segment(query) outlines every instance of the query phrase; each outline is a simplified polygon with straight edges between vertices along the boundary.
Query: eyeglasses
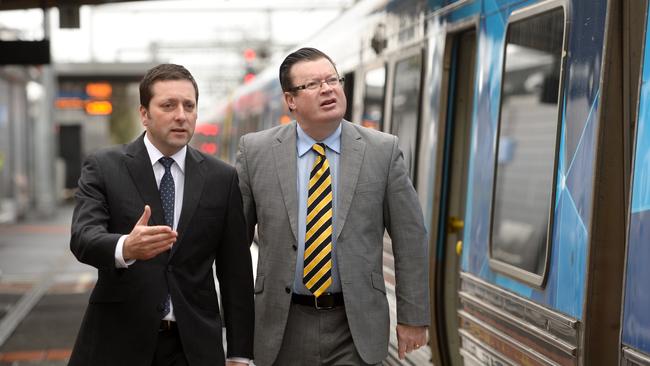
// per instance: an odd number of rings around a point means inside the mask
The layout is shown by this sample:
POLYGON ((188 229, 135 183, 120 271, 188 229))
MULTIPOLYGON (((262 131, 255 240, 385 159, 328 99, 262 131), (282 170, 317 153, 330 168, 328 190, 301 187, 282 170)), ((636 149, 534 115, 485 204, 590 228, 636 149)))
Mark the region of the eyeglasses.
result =
POLYGON ((343 77, 339 78, 338 76, 332 76, 324 80, 312 80, 305 84, 293 87, 288 89, 289 92, 294 92, 305 89, 310 90, 315 90, 322 87, 322 83, 327 83, 329 86, 334 87, 340 84, 343 85, 345 78, 343 77))

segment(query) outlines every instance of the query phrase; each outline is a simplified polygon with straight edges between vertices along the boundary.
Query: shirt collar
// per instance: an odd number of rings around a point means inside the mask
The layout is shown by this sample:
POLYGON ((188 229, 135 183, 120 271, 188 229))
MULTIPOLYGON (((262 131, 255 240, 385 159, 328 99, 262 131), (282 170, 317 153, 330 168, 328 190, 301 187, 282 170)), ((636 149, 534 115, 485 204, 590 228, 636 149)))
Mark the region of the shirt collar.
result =
MULTIPOLYGON (((299 124, 296 124, 297 128, 297 140, 298 156, 301 157, 306 153, 312 149, 313 144, 319 142, 310 137, 300 126, 299 124)), ((324 143, 329 149, 340 155, 340 140, 342 128, 340 123, 336 130, 329 136, 320 142, 324 143)))
MULTIPOLYGON (((159 163, 159 159, 164 156, 153 144, 150 140, 147 133, 145 133, 144 143, 151 161, 152 167, 155 163, 159 163)), ((184 173, 185 161, 187 150, 187 146, 183 146, 178 152, 170 156, 175 162, 180 169, 180 171, 184 173)))

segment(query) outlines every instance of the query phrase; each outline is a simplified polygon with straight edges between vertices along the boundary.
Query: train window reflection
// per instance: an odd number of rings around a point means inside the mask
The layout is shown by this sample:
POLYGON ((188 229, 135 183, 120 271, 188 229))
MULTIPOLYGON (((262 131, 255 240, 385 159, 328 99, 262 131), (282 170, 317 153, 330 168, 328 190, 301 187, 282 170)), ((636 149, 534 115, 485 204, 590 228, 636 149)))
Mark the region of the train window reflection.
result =
POLYGON ((394 90, 392 104, 391 133, 399 137, 399 146, 403 154, 405 162, 409 171, 411 180, 415 183, 415 164, 418 121, 419 117, 420 85, 422 56, 419 54, 401 61, 396 64, 394 82, 394 90))
POLYGON ((365 76, 363 111, 362 120, 362 125, 380 131, 383 129, 383 116, 386 74, 385 66, 368 71, 365 76))
POLYGON ((564 34, 564 9, 558 8, 526 19, 511 23, 507 31, 497 148, 491 235, 491 255, 493 266, 538 285, 542 285, 549 252, 549 236, 551 232, 558 132, 559 85, 564 34))

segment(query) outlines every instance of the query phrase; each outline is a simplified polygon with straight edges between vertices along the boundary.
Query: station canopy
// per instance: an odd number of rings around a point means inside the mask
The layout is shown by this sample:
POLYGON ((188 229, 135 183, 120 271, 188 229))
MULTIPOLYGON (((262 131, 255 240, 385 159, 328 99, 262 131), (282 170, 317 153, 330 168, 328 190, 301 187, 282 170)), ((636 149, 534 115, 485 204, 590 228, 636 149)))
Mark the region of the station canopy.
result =
MULTIPOLYGON (((67 0, 0 0, 0 11, 5 10, 14 10, 36 8, 47 8, 63 6, 95 5, 111 3, 128 2, 133 2, 134 0, 78 0, 73 1, 67 0)), ((134 1, 145 1, 143 0, 136 0, 134 1)))

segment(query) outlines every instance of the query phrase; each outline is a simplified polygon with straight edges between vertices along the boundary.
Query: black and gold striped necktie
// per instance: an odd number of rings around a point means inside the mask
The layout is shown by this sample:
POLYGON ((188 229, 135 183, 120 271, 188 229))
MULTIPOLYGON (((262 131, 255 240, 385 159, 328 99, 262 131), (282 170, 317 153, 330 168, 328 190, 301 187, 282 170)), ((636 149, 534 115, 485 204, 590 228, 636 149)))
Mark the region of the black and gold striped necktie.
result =
POLYGON ((305 245, 304 259, 303 282, 308 290, 318 297, 329 288, 332 282, 331 270, 332 266, 332 203, 333 199, 331 178, 329 164, 325 154, 325 144, 317 143, 311 147, 318 155, 315 160, 310 174, 307 209, 305 245))

